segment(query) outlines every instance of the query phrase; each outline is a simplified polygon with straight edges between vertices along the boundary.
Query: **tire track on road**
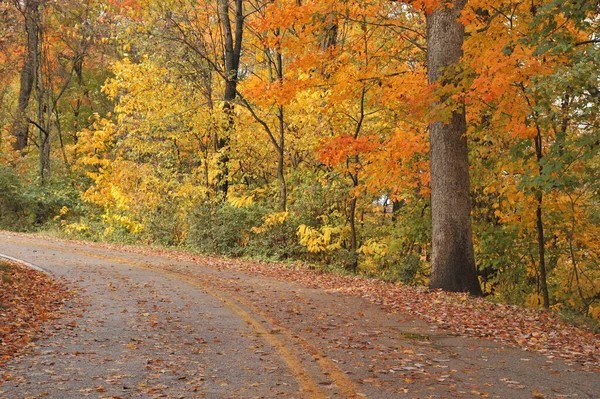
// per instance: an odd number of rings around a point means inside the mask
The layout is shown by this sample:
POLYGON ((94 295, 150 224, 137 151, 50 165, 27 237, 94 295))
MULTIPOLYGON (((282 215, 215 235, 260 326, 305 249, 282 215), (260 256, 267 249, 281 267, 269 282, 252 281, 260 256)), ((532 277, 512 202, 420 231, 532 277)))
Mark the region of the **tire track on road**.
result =
MULTIPOLYGON (((321 388, 316 380, 287 345, 245 309, 246 308, 278 328, 277 334, 283 336, 285 341, 291 342, 303 349, 315 359, 323 374, 333 381, 343 397, 351 399, 356 398, 367 398, 365 394, 361 392, 348 376, 319 349, 303 338, 298 336, 269 316, 258 310, 243 298, 217 291, 197 278, 181 273, 172 272, 156 266, 150 266, 145 263, 78 249, 39 243, 34 243, 18 240, 8 240, 0 239, 0 242, 25 245, 29 245, 100 259, 150 271, 179 280, 202 290, 223 302, 225 306, 245 322, 249 324, 265 341, 275 349, 301 387, 301 392, 311 399, 317 399, 330 397, 321 388)), ((31 264, 16 258, 11 258, 26 263, 31 264)))

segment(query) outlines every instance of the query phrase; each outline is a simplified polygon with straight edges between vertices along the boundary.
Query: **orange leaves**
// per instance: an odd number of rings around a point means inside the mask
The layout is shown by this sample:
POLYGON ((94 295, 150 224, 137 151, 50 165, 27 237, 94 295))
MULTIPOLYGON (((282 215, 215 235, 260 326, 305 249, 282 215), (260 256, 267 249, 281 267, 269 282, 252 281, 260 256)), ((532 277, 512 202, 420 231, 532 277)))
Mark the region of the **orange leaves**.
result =
POLYGON ((305 24, 309 22, 308 20, 314 9, 314 4, 298 4, 298 2, 294 0, 278 0, 272 2, 264 8, 262 18, 253 20, 253 26, 259 30, 264 32, 276 27, 283 31, 295 27, 296 24, 305 24))
POLYGON ((326 141, 319 149, 320 159, 328 165, 337 166, 344 164, 349 157, 355 157, 367 152, 372 151, 376 148, 377 144, 367 137, 361 137, 355 138, 349 135, 342 135, 326 141))
POLYGON ((44 274, 11 262, 0 261, 0 366, 16 352, 22 348, 36 336, 43 333, 42 323, 57 317, 57 312, 63 302, 68 300, 72 297, 72 293, 68 292, 63 285, 44 274))
POLYGON ((256 78, 246 82, 243 89, 243 95, 254 103, 260 106, 283 105, 289 105, 300 91, 308 86, 307 81, 295 77, 291 77, 280 81, 278 80, 273 82, 256 78))

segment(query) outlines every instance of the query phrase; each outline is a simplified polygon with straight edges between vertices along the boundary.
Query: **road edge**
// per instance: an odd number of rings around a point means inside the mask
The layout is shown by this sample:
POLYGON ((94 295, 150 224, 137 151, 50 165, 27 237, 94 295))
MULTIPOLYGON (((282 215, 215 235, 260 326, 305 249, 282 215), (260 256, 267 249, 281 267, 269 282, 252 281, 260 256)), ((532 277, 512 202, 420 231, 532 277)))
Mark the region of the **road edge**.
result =
POLYGON ((11 256, 4 254, 0 253, 0 259, 4 259, 18 263, 24 266, 45 274, 49 276, 53 275, 48 271, 40 267, 28 262, 21 259, 15 258, 11 256))

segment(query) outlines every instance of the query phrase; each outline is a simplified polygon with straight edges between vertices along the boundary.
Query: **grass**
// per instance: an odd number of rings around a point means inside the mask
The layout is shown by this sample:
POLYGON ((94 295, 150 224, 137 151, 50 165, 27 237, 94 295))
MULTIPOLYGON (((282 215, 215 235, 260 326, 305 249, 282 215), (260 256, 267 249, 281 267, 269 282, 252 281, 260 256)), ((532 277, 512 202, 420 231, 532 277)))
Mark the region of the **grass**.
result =
MULTIPOLYGON (((11 282, 10 276, 6 273, 13 268, 9 264, 5 262, 0 260, 0 282, 3 284, 7 284, 11 282)), ((2 298, 0 298, 0 310, 5 310, 6 306, 1 302, 2 298)))
POLYGON ((558 311, 560 318, 567 323, 573 325, 577 326, 581 326, 596 334, 600 333, 600 320, 597 320, 589 316, 584 315, 574 310, 566 308, 568 309, 562 309, 558 311))
POLYGON ((10 283, 11 281, 10 276, 6 273, 11 270, 12 266, 7 263, 3 261, 0 261, 0 281, 3 283, 10 283))

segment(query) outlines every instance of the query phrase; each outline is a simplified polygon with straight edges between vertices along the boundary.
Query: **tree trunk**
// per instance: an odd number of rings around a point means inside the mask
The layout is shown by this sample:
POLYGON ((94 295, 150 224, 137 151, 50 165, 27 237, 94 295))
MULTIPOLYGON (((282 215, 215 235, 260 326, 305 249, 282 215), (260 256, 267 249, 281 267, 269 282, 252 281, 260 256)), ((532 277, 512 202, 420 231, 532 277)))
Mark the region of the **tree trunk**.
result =
POLYGON ((39 4, 38 0, 28 0, 25 5, 24 15, 25 19, 25 28, 27 35, 27 44, 24 63, 21 71, 19 95, 17 105, 16 119, 13 133, 16 139, 12 147, 18 151, 23 152, 28 145, 29 125, 26 115, 27 110, 36 75, 36 59, 38 48, 38 33, 39 11, 39 4))
POLYGON ((278 116, 279 122, 279 135, 278 158, 278 163, 277 172, 278 178, 280 185, 280 209, 283 213, 287 211, 287 187, 285 179, 285 135, 284 114, 284 110, 283 106, 279 106, 279 112, 278 116))
POLYGON ((547 283, 547 275, 545 259, 545 246, 544 231, 542 215, 542 201, 543 197, 541 192, 536 193, 538 204, 536 210, 536 225, 538 237, 539 264, 540 280, 540 290, 542 294, 544 308, 549 308, 549 293, 547 283))
MULTIPOLYGON (((547 282, 547 274, 545 258, 545 244, 543 218, 542 206, 543 202, 543 192, 539 188, 536 193, 537 206, 536 209, 536 226, 538 238, 539 271, 540 275, 540 289, 543 299, 543 305, 546 309, 550 307, 549 298, 549 294, 547 282)), ((541 163, 543 157, 542 144, 542 134, 538 126, 538 133, 534 140, 537 161, 539 166, 539 170, 540 176, 543 172, 543 167, 541 163)))
MULTIPOLYGON (((349 169, 351 164, 356 168, 354 172, 350 170, 349 174, 352 181, 352 185, 353 189, 348 218, 350 229, 350 243, 351 257, 350 262, 347 267, 350 271, 356 272, 358 268, 358 244, 356 224, 356 211, 358 199, 358 187, 360 182, 359 173, 359 155, 355 155, 352 159, 348 158, 346 162, 349 169)), ((365 119, 365 107, 367 90, 364 84, 361 91, 360 108, 360 114, 358 118, 353 137, 357 140, 362 130, 365 119)))
MULTIPOLYGON (((285 132, 284 109, 283 105, 279 105, 278 121, 279 123, 279 143, 278 176, 280 184, 280 208, 282 212, 286 212, 287 208, 287 189, 284 170, 285 166, 285 132)), ((279 83, 283 85, 283 56, 280 50, 276 50, 277 68, 277 75, 279 83)))
MULTIPOLYGON (((467 144, 465 135, 466 131, 466 121, 464 108, 453 112, 449 120, 433 122, 430 126, 430 133, 432 230, 432 252, 430 288, 439 288, 450 291, 463 292, 467 291, 475 295, 482 295, 481 288, 477 278, 472 238, 470 193, 467 144)), ((428 50, 427 55, 429 84, 435 84, 441 79, 441 85, 450 84, 452 69, 457 67, 461 57, 464 38, 464 26, 457 20, 467 0, 455 0, 451 9, 441 6, 427 16, 427 32, 428 50)), ((447 97, 440 102, 450 101, 447 97)))
MULTIPOLYGON (((354 273, 356 273, 358 266, 358 245, 356 223, 356 215, 357 201, 358 199, 354 193, 350 201, 349 212, 350 239, 350 247, 351 257, 349 263, 346 268, 354 273)), ((353 176, 353 181, 355 181, 354 188, 357 188, 358 176, 353 176)))
POLYGON ((232 28, 231 21, 229 14, 229 0, 218 0, 220 22, 222 27, 224 44, 224 54, 225 74, 224 111, 227 115, 227 133, 221 137, 215 134, 215 151, 221 151, 219 162, 221 169, 221 173, 220 180, 217 184, 217 190, 222 194, 223 198, 227 197, 229 183, 228 180, 228 170, 229 156, 224 152, 229 143, 230 132, 234 129, 233 110, 233 100, 235 100, 237 94, 238 72, 240 60, 243 34, 244 17, 243 12, 243 0, 235 0, 235 32, 232 28))
POLYGON ((44 79, 43 64, 43 48, 41 44, 43 43, 43 31, 38 28, 38 41, 39 45, 35 55, 37 76, 36 80, 37 84, 38 110, 37 125, 39 132, 38 137, 40 150, 39 159, 39 163, 41 184, 44 185, 50 177, 51 169, 50 163, 51 127, 51 118, 49 92, 50 88, 46 86, 44 79))
POLYGON ((220 19, 223 31, 224 47, 225 77, 225 88, 224 99, 227 104, 236 98, 237 91, 238 71, 240 61, 244 19, 243 10, 243 0, 235 0, 235 11, 236 15, 235 22, 235 32, 233 31, 229 14, 229 0, 219 0, 219 5, 220 19))

